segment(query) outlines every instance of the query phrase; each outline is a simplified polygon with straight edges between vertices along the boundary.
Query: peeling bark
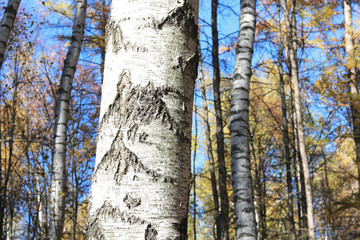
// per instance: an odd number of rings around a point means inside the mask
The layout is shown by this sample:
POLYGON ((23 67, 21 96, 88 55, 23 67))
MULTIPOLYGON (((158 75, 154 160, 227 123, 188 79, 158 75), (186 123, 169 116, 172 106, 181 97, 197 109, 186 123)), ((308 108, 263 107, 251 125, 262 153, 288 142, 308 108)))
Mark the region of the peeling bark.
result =
POLYGON ((90 209, 87 227, 87 239, 120 239, 187 239, 187 218, 191 168, 190 156, 191 150, 191 129, 193 94, 197 68, 197 16, 198 0, 168 1, 153 0, 141 1, 123 0, 112 3, 111 15, 106 30, 107 45, 100 117, 97 142, 96 164, 93 176, 90 197, 90 209))

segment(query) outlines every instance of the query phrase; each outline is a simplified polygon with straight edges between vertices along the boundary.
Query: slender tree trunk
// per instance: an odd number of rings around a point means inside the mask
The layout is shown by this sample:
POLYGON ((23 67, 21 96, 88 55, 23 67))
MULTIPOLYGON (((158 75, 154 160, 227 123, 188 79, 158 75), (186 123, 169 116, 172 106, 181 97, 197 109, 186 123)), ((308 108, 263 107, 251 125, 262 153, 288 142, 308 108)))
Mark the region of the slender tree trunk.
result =
MULTIPOLYGON (((78 170, 77 165, 77 161, 75 157, 73 157, 72 162, 72 175, 73 187, 72 210, 73 210, 72 215, 72 239, 75 240, 76 240, 76 233, 77 223, 78 214, 79 194, 79 180, 77 176, 77 172, 78 170)), ((72 144, 74 148, 76 144, 72 144)))
POLYGON ((37 215, 38 215, 37 220, 38 231, 37 232, 35 228, 35 233, 33 239, 36 239, 43 240, 45 235, 44 222, 45 222, 43 214, 43 203, 42 198, 41 183, 41 179, 43 175, 43 169, 39 166, 38 165, 35 169, 35 185, 36 195, 37 215))
POLYGON ((1 21, 0 28, 0 70, 4 61, 5 51, 12 28, 13 29, 17 13, 21 0, 9 0, 2 19, 1 21))
POLYGON ((198 54, 197 26, 198 0, 188 0, 180 1, 146 0, 142 1, 125 0, 112 2, 111 15, 107 25, 107 45, 98 137, 95 170, 92 179, 90 198, 90 209, 87 227, 87 239, 115 239, 119 240, 140 239, 187 239, 188 204, 191 173, 191 127, 194 89, 194 83, 197 74, 198 54))
MULTIPOLYGON (((294 90, 295 120, 297 128, 299 148, 302 164, 304 175, 305 188, 307 209, 308 227, 309 240, 315 240, 315 229, 313 212, 312 197, 311 181, 309 165, 306 151, 304 131, 302 115, 301 106, 301 98, 299 86, 299 81, 298 74, 296 41, 294 29, 296 28, 295 24, 291 24, 289 12, 287 8, 286 0, 281 0, 284 16, 285 22, 288 30, 287 34, 289 45, 289 53, 291 69, 292 73, 291 78, 294 90)), ((292 5, 293 11, 293 18, 295 23, 294 11, 295 7, 295 1, 292 5)))
POLYGON ((194 240, 196 240, 197 239, 196 226, 197 205, 196 202, 196 161, 197 149, 198 133, 197 118, 196 113, 197 115, 197 109, 196 102, 195 100, 194 106, 194 110, 195 118, 194 116, 195 123, 194 121, 195 133, 194 139, 193 166, 193 207, 194 211, 193 218, 193 234, 194 240))
POLYGON ((218 224, 219 223, 216 219, 218 219, 219 213, 219 197, 217 188, 217 184, 215 168, 215 163, 214 159, 212 146, 211 131, 209 120, 209 113, 207 96, 206 91, 206 85, 205 80, 203 74, 203 70, 201 66, 200 67, 200 71, 199 71, 201 75, 200 77, 201 85, 200 89, 202 93, 203 99, 204 118, 205 128, 205 135, 207 147, 207 153, 209 161, 210 174, 211 180, 211 184, 213 196, 214 205, 215 219, 216 228, 218 229, 221 228, 218 224))
POLYGON ((358 80, 356 74, 356 65, 354 45, 353 37, 352 18, 352 13, 351 0, 343 0, 344 17, 345 39, 345 47, 347 58, 348 77, 349 76, 348 82, 350 94, 350 105, 353 123, 353 136, 355 144, 356 160, 358 171, 358 196, 360 200, 360 99, 358 85, 358 80))
MULTIPOLYGON (((291 89, 291 100, 290 98, 291 106, 291 123, 293 130, 293 156, 295 167, 295 178, 297 189, 297 198, 299 225, 299 232, 298 234, 300 239, 307 239, 308 234, 306 230, 307 222, 307 212, 304 180, 304 176, 302 168, 301 159, 299 152, 298 136, 297 131, 295 111, 294 110, 293 89, 291 89)), ((291 68, 290 66, 290 79, 291 77, 291 68)), ((290 61, 289 56, 287 56, 289 63, 290 61)))
POLYGON ((66 151, 67 127, 69 116, 70 93, 75 72, 82 46, 82 42, 84 34, 84 30, 87 4, 86 0, 76 0, 76 10, 71 43, 64 64, 62 75, 60 82, 60 86, 58 90, 58 95, 55 107, 55 121, 54 144, 52 164, 51 187, 51 197, 50 218, 49 233, 47 238, 53 240, 57 240, 61 239, 63 229, 65 208, 66 188, 66 151))
POLYGON ((103 83, 104 77, 105 58, 105 53, 106 55, 105 49, 106 51, 105 36, 105 31, 107 20, 107 14, 105 10, 106 4, 105 0, 102 0, 101 3, 101 8, 102 6, 101 13, 100 27, 101 33, 101 40, 103 41, 100 45, 101 62, 100 65, 101 79, 101 83, 103 83))
POLYGON ((235 67, 231 98, 230 126, 231 140, 231 150, 232 172, 234 197, 236 221, 236 239, 257 240, 257 229, 256 225, 251 174, 251 170, 249 144, 249 95, 251 71, 251 62, 252 58, 255 33, 256 13, 256 0, 241 0, 240 29, 236 51, 235 67))
MULTIPOLYGON (((258 156, 256 153, 256 149, 254 143, 254 138, 253 140, 254 133, 250 132, 250 136, 249 140, 250 146, 250 152, 252 153, 254 161, 254 183, 255 181, 254 188, 254 199, 255 199, 254 203, 256 211, 256 219, 258 230, 258 240, 267 240, 266 214, 266 206, 265 201, 266 193, 265 176, 264 161, 261 156, 261 144, 260 139, 257 140, 258 144, 258 156)), ((257 118, 255 116, 255 125, 259 123, 257 118)))
POLYGON ((281 29, 280 12, 281 11, 280 6, 280 2, 281 1, 277 0, 277 6, 278 28, 278 35, 279 39, 278 46, 278 58, 279 80, 279 90, 281 99, 282 121, 281 123, 283 139, 284 150, 283 150, 286 169, 287 198, 288 210, 287 216, 288 220, 289 229, 291 240, 296 240, 296 234, 294 217, 293 204, 293 192, 291 168, 290 147, 290 140, 288 126, 287 108, 286 104, 285 89, 284 85, 282 61, 283 57, 283 48, 282 46, 283 42, 281 29))
POLYGON ((212 53, 213 75, 214 109, 215 107, 216 125, 216 132, 217 152, 219 171, 219 181, 220 203, 220 210, 218 218, 216 219, 217 231, 217 240, 229 240, 229 201, 226 184, 227 174, 225 162, 224 146, 223 120, 222 116, 220 86, 220 78, 219 55, 219 43, 218 39, 217 18, 217 14, 218 0, 212 0, 212 14, 211 18, 212 34, 212 53))

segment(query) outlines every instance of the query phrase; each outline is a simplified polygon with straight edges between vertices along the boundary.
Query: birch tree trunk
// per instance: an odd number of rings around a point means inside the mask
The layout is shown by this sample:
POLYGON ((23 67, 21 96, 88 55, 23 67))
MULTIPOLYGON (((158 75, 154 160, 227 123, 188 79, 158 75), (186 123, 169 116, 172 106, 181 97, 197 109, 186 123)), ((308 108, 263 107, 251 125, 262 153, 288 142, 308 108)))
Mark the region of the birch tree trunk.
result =
MULTIPOLYGON (((295 119, 297 130, 299 149, 304 175, 305 191, 306 195, 307 213, 307 220, 309 239, 311 240, 315 240, 315 229, 313 212, 312 197, 312 191, 309 166, 306 150, 304 131, 301 106, 301 98, 299 86, 299 82, 297 60, 297 55, 296 40, 295 36, 296 32, 294 31, 296 22, 295 21, 295 17, 293 14, 293 18, 295 23, 291 24, 289 11, 287 8, 287 0, 281 0, 281 2, 283 9, 285 23, 288 30, 287 35, 289 46, 289 53, 291 69, 291 79, 294 90, 295 119)), ((295 10, 295 2, 292 2, 292 9, 295 10)))
POLYGON ((240 29, 236 51, 234 77, 231 98, 230 118, 231 150, 232 172, 236 222, 236 239, 257 240, 257 229, 256 225, 251 174, 250 154, 249 145, 249 94, 251 73, 251 64, 255 34, 256 14, 256 0, 241 0, 240 25, 240 29))
POLYGON ((197 51, 198 42, 197 37, 198 0, 145 0, 141 1, 124 0, 112 2, 111 15, 106 28, 107 47, 99 126, 95 169, 92 179, 90 198, 90 209, 87 227, 87 239, 145 239, 149 240, 162 239, 187 239, 188 202, 191 172, 191 129, 194 83, 197 73, 198 56, 197 51))
POLYGON ((74 23, 72 31, 71 43, 64 63, 63 70, 55 106, 55 120, 54 143, 52 162, 51 189, 49 234, 48 234, 47 238, 53 240, 57 240, 61 239, 63 229, 65 208, 66 186, 66 151, 67 127, 69 116, 70 92, 71 92, 72 84, 82 45, 85 24, 87 0, 76 0, 76 10, 74 23))
POLYGON ((0 28, 0 69, 1 69, 4 59, 5 50, 7 45, 10 34, 12 29, 13 29, 16 16, 21 0, 9 0, 2 19, 1 21, 0 28))
POLYGON ((355 144, 356 160, 358 171, 358 187, 359 185, 358 195, 360 200, 360 99, 358 85, 358 80, 356 74, 356 65, 354 45, 353 38, 352 17, 352 13, 351 0, 343 0, 344 17, 345 39, 345 47, 347 58, 348 77, 349 76, 348 82, 350 94, 350 105, 353 123, 353 136, 355 144))
POLYGON ((223 119, 222 114, 221 104, 220 87, 220 80, 219 53, 219 47, 217 23, 217 14, 218 0, 212 0, 212 15, 211 19, 212 35, 212 53, 213 75, 213 82, 214 104, 216 120, 216 134, 217 152, 219 171, 219 181, 220 205, 220 209, 218 217, 216 218, 217 232, 217 240, 229 240, 229 200, 227 190, 227 186, 226 182, 227 174, 225 162, 224 145, 223 119))

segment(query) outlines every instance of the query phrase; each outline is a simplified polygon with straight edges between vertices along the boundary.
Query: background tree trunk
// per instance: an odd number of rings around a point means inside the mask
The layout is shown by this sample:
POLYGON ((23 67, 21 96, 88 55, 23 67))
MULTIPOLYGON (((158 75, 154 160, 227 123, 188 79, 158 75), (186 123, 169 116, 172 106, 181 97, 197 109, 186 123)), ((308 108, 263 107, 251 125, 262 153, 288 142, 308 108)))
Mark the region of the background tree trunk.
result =
POLYGON ((219 42, 218 38, 217 17, 218 0, 212 0, 212 13, 211 17, 212 37, 212 53, 213 75, 213 82, 214 104, 216 120, 216 133, 217 153, 219 172, 219 182, 220 204, 220 209, 219 214, 216 220, 217 230, 217 240, 229 240, 229 201, 226 184, 227 174, 225 162, 224 142, 223 121, 221 105, 220 75, 219 56, 219 42))
POLYGON ((297 64, 296 47, 296 40, 295 36, 296 32, 294 32, 296 22, 294 14, 295 10, 295 1, 292 5, 294 23, 292 24, 290 20, 289 10, 287 8, 286 0, 281 0, 286 26, 288 30, 287 34, 289 45, 289 54, 291 69, 291 79, 294 90, 295 121, 297 129, 298 137, 299 150, 301 158, 304 176, 307 210, 308 228, 309 240, 315 240, 315 229, 313 212, 312 199, 312 193, 310 173, 309 165, 306 151, 304 131, 301 106, 301 98, 299 86, 298 68, 297 64))
POLYGON ((356 64, 354 48, 353 36, 352 17, 352 13, 351 0, 343 0, 344 17, 345 39, 345 48, 346 52, 348 73, 349 77, 348 82, 350 93, 350 105, 352 118, 353 130, 353 136, 355 144, 356 161, 358 170, 358 196, 360 200, 360 99, 358 85, 358 80, 356 74, 356 64))
POLYGON ((198 0, 171 1, 155 0, 136 1, 125 0, 123 1, 113 1, 110 18, 107 25, 107 45, 98 137, 95 169, 92 180, 89 216, 87 226, 87 239, 187 239, 188 202, 191 173, 191 130, 194 84, 197 75, 198 55, 197 25, 198 7, 198 0))
POLYGON ((199 73, 201 74, 200 79, 201 85, 200 89, 202 94, 203 102, 204 115, 203 117, 205 125, 205 135, 206 143, 207 155, 209 160, 209 164, 211 183, 212 193, 213 197, 216 229, 220 229, 219 223, 216 219, 218 219, 219 213, 219 197, 217 187, 217 182, 215 168, 215 163, 214 159, 212 146, 211 131, 209 119, 209 115, 208 102, 206 91, 206 85, 204 76, 202 66, 200 65, 199 73))
POLYGON ((16 16, 21 0, 9 0, 2 19, 1 21, 0 28, 0 71, 3 63, 5 51, 12 28, 13 29, 16 16))
POLYGON ((282 63, 283 65, 283 45, 282 47, 283 42, 281 28, 280 12, 281 12, 280 4, 280 0, 277 0, 277 6, 278 28, 278 59, 279 81, 280 85, 279 86, 279 90, 281 101, 281 106, 282 116, 281 127, 282 131, 283 143, 284 149, 283 147, 284 160, 286 168, 286 180, 287 190, 288 218, 288 222, 291 240, 295 240, 296 236, 294 216, 293 203, 293 193, 291 164, 290 151, 290 140, 288 126, 288 122, 286 101, 285 88, 282 63))
POLYGON ((86 10, 87 0, 77 0, 75 18, 72 33, 71 43, 65 60, 56 103, 55 108, 55 121, 54 144, 52 164, 51 187, 51 202, 49 232, 48 239, 55 240, 61 239, 63 229, 65 209, 66 185, 66 158, 67 126, 69 118, 69 113, 70 95, 72 84, 82 45, 86 14, 86 10))
POLYGON ((230 126, 231 140, 231 150, 232 172, 234 197, 236 220, 236 239, 257 240, 257 229, 256 225, 251 174, 250 154, 249 145, 249 93, 251 73, 251 64, 255 34, 256 12, 256 0, 241 0, 240 25, 240 30, 237 43, 234 76, 231 98, 230 126))

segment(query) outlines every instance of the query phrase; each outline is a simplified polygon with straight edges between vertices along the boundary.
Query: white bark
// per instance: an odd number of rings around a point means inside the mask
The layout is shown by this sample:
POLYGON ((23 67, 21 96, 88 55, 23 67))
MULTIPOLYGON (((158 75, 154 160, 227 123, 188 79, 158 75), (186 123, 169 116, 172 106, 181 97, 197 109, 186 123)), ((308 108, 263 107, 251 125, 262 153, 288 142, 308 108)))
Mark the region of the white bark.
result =
POLYGON ((253 191, 252 186, 249 141, 249 94, 251 73, 251 65, 255 33, 256 13, 256 0, 241 0, 240 29, 236 51, 235 67, 231 99, 230 125, 231 141, 231 150, 232 172, 234 197, 236 220, 236 239, 253 240, 257 240, 257 231, 255 215, 255 210, 253 198, 253 191))
POLYGON ((16 16, 21 0, 9 0, 2 19, 1 21, 0 28, 0 70, 1 68, 3 63, 5 51, 7 45, 11 30, 13 29, 16 16))
POLYGON ((197 30, 198 0, 143 0, 139 1, 124 0, 112 2, 111 16, 107 25, 107 46, 97 147, 95 172, 93 176, 90 197, 90 209, 87 227, 88 239, 152 239, 187 239, 187 220, 188 202, 191 172, 190 154, 191 142, 191 125, 194 84, 196 77, 198 59, 197 54, 197 30))
POLYGON ((50 219, 48 239, 55 240, 61 239, 63 229, 65 208, 66 186, 66 149, 67 127, 69 116, 70 92, 71 92, 72 84, 82 45, 86 14, 86 0, 76 0, 76 10, 70 47, 64 63, 62 75, 60 82, 60 86, 58 90, 58 95, 55 107, 55 121, 54 144, 52 163, 51 188, 51 198, 50 219))

